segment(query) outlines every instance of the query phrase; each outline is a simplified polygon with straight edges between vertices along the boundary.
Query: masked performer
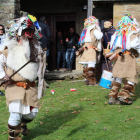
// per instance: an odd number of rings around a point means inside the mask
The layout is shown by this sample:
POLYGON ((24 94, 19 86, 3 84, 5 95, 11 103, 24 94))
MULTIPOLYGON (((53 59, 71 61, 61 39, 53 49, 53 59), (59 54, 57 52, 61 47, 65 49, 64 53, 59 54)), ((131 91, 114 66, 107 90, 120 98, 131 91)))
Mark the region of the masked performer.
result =
POLYGON ((82 46, 81 49, 80 47, 76 53, 77 57, 79 55, 81 55, 80 61, 79 63, 85 66, 83 72, 83 76, 86 80, 85 81, 85 85, 95 85, 96 83, 95 72, 95 68, 97 53, 101 51, 101 39, 103 34, 102 33, 98 24, 98 19, 97 19, 93 16, 91 16, 85 20, 84 24, 84 28, 81 34, 79 42, 80 46, 82 46))
POLYGON ((0 53, 0 78, 5 80, 9 79, 9 75, 10 76, 21 67, 37 54, 41 54, 22 69, 11 78, 9 82, 7 82, 5 86, 5 90, 6 102, 9 107, 10 116, 8 121, 8 125, 9 139, 7 140, 21 140, 21 137, 19 136, 20 132, 24 135, 28 135, 28 131, 26 123, 28 123, 32 121, 36 116, 38 112, 39 103, 39 99, 43 96, 43 89, 45 89, 44 73, 45 71, 45 53, 43 56, 43 53, 40 48, 40 44, 39 44, 38 40, 40 37, 40 35, 38 31, 39 29, 39 25, 34 16, 28 15, 14 20, 9 31, 9 40, 3 45, 3 49, 0 53), (38 76, 39 83, 38 90, 35 81, 38 76))
POLYGON ((134 91, 134 87, 138 82, 137 72, 136 67, 136 57, 138 57, 138 51, 140 46, 139 37, 139 30, 138 26, 139 26, 135 18, 134 18, 129 14, 125 14, 122 18, 118 23, 118 29, 115 33, 111 38, 111 52, 113 55, 108 59, 111 59, 116 58, 115 63, 113 67, 113 75, 115 79, 112 84, 112 88, 110 93, 109 96, 109 104, 120 104, 118 103, 127 104, 132 104, 131 96, 134 91), (122 79, 126 79, 127 81, 122 88, 121 87, 122 79), (119 91, 120 87, 121 88, 120 93, 119 91))

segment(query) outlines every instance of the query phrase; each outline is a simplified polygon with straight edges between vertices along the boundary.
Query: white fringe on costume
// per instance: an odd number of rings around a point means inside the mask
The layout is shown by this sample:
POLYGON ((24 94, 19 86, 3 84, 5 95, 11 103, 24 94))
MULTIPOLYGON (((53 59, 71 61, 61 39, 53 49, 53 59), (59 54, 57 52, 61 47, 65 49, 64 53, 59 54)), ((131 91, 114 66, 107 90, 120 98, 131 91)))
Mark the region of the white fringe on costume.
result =
MULTIPOLYGON (((136 50, 140 51, 139 47, 140 48, 139 46, 140 42, 140 38, 136 37, 135 39, 131 41, 130 39, 132 34, 135 34, 140 33, 140 29, 137 29, 137 31, 133 31, 129 33, 126 37, 126 49, 129 50, 132 48, 136 49, 136 50)), ((114 47, 115 50, 117 46, 117 48, 122 48, 122 47, 121 43, 122 45, 121 40, 121 36, 119 36, 115 46, 114 47)), ((111 48, 115 40, 116 36, 116 32, 115 31, 114 35, 111 36, 111 41, 110 46, 111 48)))
MULTIPOLYGON (((30 50, 29 41, 25 41, 24 39, 23 44, 24 45, 20 45, 18 42, 17 44, 14 40, 10 40, 12 41, 9 41, 7 45, 8 49, 8 53, 9 53, 7 58, 7 62, 6 65, 13 70, 17 70, 30 60, 30 50)), ((22 77, 31 81, 34 81, 37 77, 38 63, 31 63, 33 62, 29 63, 28 65, 18 72, 22 77)))
POLYGON ((82 61, 84 62, 79 62, 79 63, 84 65, 84 67, 95 67, 96 63, 95 61, 88 61, 86 62, 82 61))

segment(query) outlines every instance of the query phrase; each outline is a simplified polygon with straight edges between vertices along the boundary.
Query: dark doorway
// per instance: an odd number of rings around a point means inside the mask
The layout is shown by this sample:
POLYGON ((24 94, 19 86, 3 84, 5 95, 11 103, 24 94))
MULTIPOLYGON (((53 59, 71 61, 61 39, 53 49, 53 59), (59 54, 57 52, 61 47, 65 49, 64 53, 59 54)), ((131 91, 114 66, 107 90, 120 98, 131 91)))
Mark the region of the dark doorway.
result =
MULTIPOLYGON (((59 21, 57 22, 56 23, 56 31, 58 32, 61 31, 63 35, 64 40, 68 34, 71 27, 73 27, 75 30, 75 24, 76 26, 75 21, 59 21)), ((60 69, 61 67, 63 62, 62 57, 60 63, 60 69)), ((72 67, 73 67, 74 70, 75 68, 75 60, 74 63, 72 67)), ((56 34, 56 45, 57 43, 57 33, 56 34)))
MULTIPOLYGON (((36 14, 37 19, 39 20, 39 19, 42 15, 46 16, 46 20, 49 27, 50 27, 51 35, 51 46, 50 50, 49 63, 48 61, 49 65, 49 70, 51 70, 51 71, 56 69, 57 52, 56 47, 57 35, 57 31, 62 31, 62 32, 64 36, 65 37, 69 32, 70 27, 74 27, 75 29, 76 25, 76 15, 74 14, 70 14, 54 15, 46 15, 42 13, 43 14, 36 14)), ((74 69, 75 67, 75 63, 73 67, 74 69)))
POLYGON ((75 21, 58 21, 60 22, 56 22, 56 29, 57 31, 61 31, 64 37, 69 33, 69 31, 70 27, 76 28, 75 27, 75 21))

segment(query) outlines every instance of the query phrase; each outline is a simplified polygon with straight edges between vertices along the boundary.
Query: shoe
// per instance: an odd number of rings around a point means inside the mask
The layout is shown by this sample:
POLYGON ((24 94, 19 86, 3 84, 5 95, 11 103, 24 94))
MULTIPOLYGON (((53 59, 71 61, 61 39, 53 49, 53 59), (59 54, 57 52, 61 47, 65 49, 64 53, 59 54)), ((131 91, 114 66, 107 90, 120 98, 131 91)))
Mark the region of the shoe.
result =
POLYGON ((60 70, 64 71, 65 70, 67 69, 65 68, 60 68, 60 70))
POLYGON ((0 96, 5 96, 5 94, 4 93, 0 91, 0 96))
POLYGON ((46 70, 46 73, 50 72, 48 71, 50 70, 46 70))
POLYGON ((71 65, 70 71, 72 72, 72 67, 71 65))
POLYGON ((85 85, 89 85, 89 81, 86 80, 85 83, 85 85))
POLYGON ((132 100, 131 100, 127 98, 128 99, 124 99, 120 97, 118 99, 122 105, 131 105, 133 103, 132 100))
POLYGON ((111 105, 115 105, 114 104, 120 105, 118 104, 122 103, 114 98, 110 97, 109 100, 109 102, 107 102, 111 105))
POLYGON ((66 69, 65 72, 70 72, 70 69, 66 69))

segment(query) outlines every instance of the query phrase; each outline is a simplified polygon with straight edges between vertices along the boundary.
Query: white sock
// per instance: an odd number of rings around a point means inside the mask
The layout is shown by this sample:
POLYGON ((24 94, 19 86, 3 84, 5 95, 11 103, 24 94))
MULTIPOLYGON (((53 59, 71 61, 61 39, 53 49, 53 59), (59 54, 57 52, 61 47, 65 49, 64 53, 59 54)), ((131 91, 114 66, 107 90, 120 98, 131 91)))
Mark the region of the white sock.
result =
POLYGON ((122 78, 115 78, 115 81, 121 84, 122 82, 122 78))
POLYGON ((134 86, 136 84, 130 81, 127 82, 127 83, 134 86))

